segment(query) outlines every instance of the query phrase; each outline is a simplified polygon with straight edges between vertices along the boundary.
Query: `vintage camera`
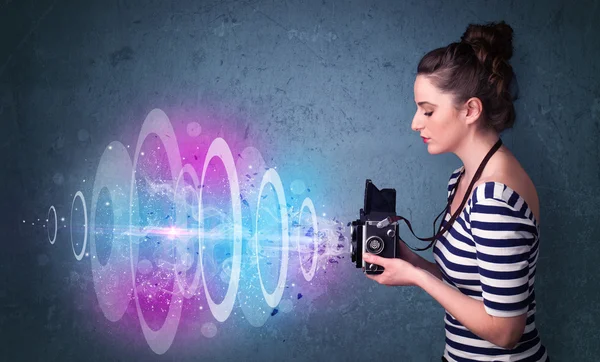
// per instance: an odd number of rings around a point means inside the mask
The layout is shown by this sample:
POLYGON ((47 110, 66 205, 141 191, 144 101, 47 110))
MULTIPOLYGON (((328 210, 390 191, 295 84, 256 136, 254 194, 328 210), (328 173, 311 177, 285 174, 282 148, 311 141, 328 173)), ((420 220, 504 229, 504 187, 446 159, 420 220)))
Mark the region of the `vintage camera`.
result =
POLYGON ((396 189, 385 189, 379 190, 368 178, 366 182, 364 200, 364 208, 360 208, 360 219, 351 222, 351 257, 357 268, 362 268, 366 274, 382 274, 384 267, 370 263, 366 265, 362 257, 363 252, 375 254, 381 257, 390 258, 400 258, 399 249, 397 241, 399 236, 399 226, 397 222, 390 223, 386 226, 379 228, 377 224, 381 221, 392 216, 396 216, 396 189))

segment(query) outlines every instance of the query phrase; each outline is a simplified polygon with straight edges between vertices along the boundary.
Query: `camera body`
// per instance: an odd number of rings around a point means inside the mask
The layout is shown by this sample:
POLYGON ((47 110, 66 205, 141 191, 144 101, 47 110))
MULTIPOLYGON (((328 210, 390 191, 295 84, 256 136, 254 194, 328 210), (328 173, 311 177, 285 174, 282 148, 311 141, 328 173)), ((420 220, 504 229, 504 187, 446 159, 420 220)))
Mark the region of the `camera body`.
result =
POLYGON ((370 179, 367 179, 365 187, 364 208, 360 208, 359 217, 360 218, 351 222, 351 257, 357 268, 361 268, 367 274, 380 274, 385 270, 382 266, 370 263, 365 263, 362 257, 364 251, 370 253, 387 258, 400 258, 398 243, 397 243, 399 235, 399 226, 397 222, 393 222, 384 227, 380 228, 376 225, 381 221, 391 216, 396 216, 396 193, 395 189, 384 189, 380 190, 374 185, 370 179))

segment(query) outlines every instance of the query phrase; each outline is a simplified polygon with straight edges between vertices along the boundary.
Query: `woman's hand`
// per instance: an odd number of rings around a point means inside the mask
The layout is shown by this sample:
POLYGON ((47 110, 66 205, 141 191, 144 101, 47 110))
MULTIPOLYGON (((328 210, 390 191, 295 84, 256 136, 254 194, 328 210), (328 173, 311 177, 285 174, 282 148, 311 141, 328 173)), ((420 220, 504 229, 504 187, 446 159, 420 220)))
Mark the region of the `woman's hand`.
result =
POLYGON ((382 266, 384 268, 384 272, 380 274, 366 274, 368 278, 376 281, 381 284, 389 286, 416 286, 418 276, 421 270, 405 260, 396 258, 385 258, 368 253, 363 253, 363 259, 366 263, 370 263, 382 266))

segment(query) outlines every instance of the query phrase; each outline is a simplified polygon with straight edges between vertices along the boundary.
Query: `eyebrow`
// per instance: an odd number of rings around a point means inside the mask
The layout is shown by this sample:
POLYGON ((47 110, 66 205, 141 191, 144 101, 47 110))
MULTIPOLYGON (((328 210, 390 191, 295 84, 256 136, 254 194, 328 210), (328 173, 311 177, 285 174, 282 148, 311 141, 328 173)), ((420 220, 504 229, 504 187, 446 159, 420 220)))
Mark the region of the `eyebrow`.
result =
POLYGON ((420 106, 427 105, 425 104, 435 107, 436 107, 438 106, 434 104, 426 101, 424 101, 416 103, 420 106))

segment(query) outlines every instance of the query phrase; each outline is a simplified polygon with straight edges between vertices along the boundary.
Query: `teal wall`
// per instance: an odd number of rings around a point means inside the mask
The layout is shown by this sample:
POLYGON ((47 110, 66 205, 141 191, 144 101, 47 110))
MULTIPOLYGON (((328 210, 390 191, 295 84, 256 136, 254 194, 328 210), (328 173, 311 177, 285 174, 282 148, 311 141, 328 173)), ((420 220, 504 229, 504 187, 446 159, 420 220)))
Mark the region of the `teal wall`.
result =
POLYGON ((92 1, 10 0, 0 3, 0 165, 2 245, 0 256, 0 360, 281 360, 353 360, 438 361, 444 346, 443 310, 429 295, 415 288, 385 288, 367 279, 345 258, 319 275, 324 290, 295 302, 293 313, 280 313, 258 328, 234 319, 219 325, 219 333, 212 340, 193 330, 194 320, 181 327, 170 349, 162 357, 149 350, 134 313, 116 323, 109 323, 100 312, 93 289, 89 262, 74 260, 68 232, 61 230, 56 245, 50 245, 36 218, 45 218, 50 204, 66 215, 75 192, 83 187, 81 179, 93 179, 102 151, 113 139, 134 144, 144 118, 155 107, 163 110, 179 130, 197 113, 205 114, 204 133, 231 139, 233 144, 256 146, 271 166, 277 166, 285 185, 302 176, 314 189, 314 200, 331 215, 347 222, 358 217, 366 177, 380 186, 397 188, 398 213, 411 218, 417 235, 428 236, 433 218, 444 205, 446 182, 460 161, 452 155, 430 156, 410 124, 414 113, 413 86, 417 63, 427 51, 458 40, 468 24, 504 20, 515 29, 513 66, 520 86, 516 125, 502 136, 536 185, 541 205, 541 252, 537 272, 538 328, 553 361, 600 361, 600 225, 598 215, 600 204, 600 60, 600 7, 598 1, 295 1, 92 1), (210 119, 228 120, 226 126, 210 119))

